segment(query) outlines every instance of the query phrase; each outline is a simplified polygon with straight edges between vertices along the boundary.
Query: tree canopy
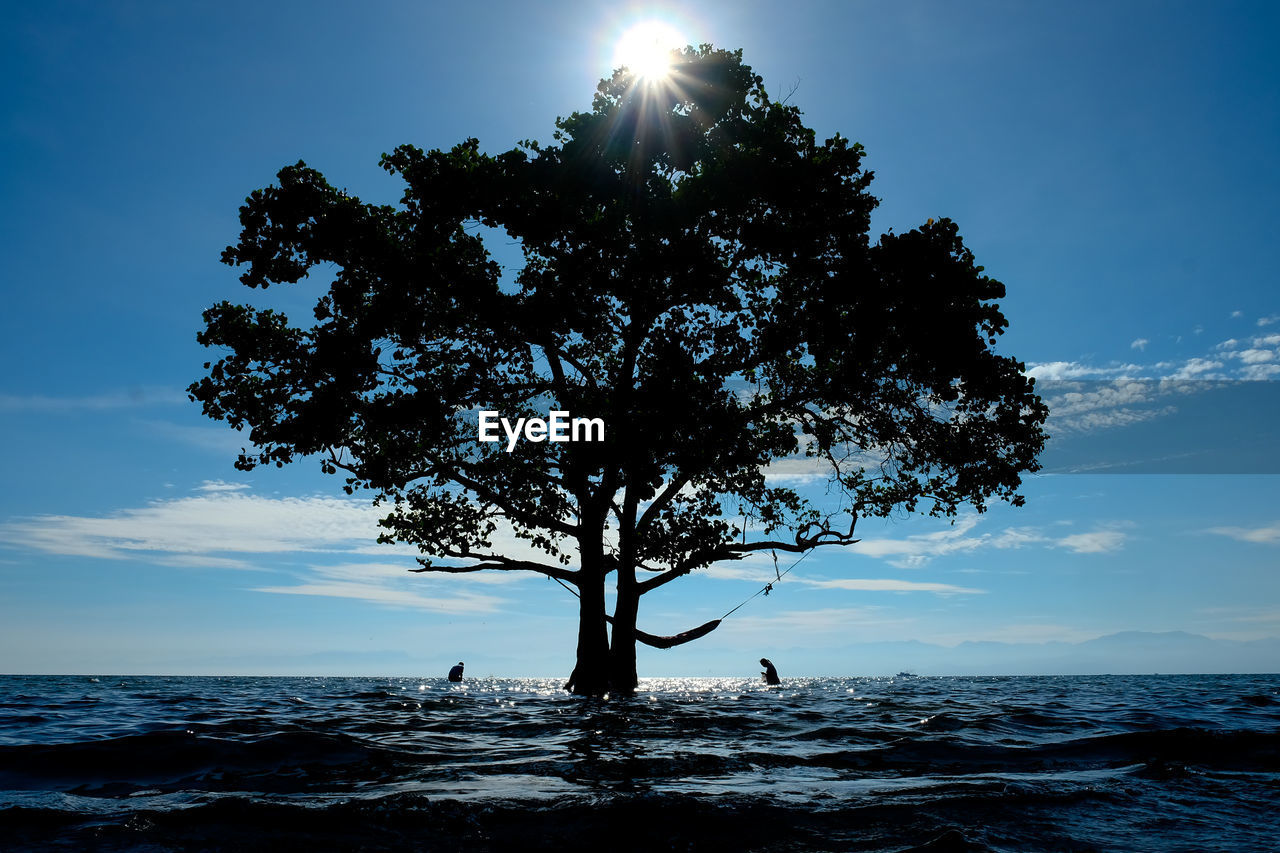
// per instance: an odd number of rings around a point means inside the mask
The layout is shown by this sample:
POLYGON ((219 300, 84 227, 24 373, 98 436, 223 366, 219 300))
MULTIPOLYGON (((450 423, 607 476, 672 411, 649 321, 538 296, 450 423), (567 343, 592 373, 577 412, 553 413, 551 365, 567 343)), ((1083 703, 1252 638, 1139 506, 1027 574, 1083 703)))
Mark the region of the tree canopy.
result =
POLYGON ((304 284, 332 275, 304 325, 278 312, 223 301, 206 311, 200 343, 228 350, 189 391, 208 415, 248 429, 252 445, 236 462, 243 469, 309 457, 388 507, 385 538, 416 544, 430 571, 528 570, 559 579, 580 593, 576 691, 633 690, 639 596, 694 570, 761 550, 803 552, 822 544, 852 544, 857 519, 904 511, 946 516, 999 499, 1018 504, 1021 475, 1036 470, 1047 411, 1019 361, 995 350, 1007 323, 997 304, 1005 286, 985 275, 948 218, 871 241, 872 173, 862 168, 863 148, 838 135, 819 143, 795 106, 772 100, 740 54, 704 46, 679 52, 667 81, 642 81, 622 68, 600 84, 590 110, 558 119, 552 141, 489 155, 471 138, 446 151, 403 146, 382 157, 382 166, 406 184, 398 206, 364 203, 301 162, 278 172, 278 184, 253 192, 241 209, 241 240, 222 254, 248 288, 304 284), (556 411, 604 420, 604 441, 479 442, 478 412, 495 411, 512 421, 556 411), (842 499, 822 508, 769 474, 770 464, 799 457, 822 470, 842 499), (524 265, 506 275, 489 251, 485 235, 517 243, 524 265), (506 529, 529 541, 544 559, 494 546, 506 529), (612 575, 618 592, 610 645, 603 589, 612 575))

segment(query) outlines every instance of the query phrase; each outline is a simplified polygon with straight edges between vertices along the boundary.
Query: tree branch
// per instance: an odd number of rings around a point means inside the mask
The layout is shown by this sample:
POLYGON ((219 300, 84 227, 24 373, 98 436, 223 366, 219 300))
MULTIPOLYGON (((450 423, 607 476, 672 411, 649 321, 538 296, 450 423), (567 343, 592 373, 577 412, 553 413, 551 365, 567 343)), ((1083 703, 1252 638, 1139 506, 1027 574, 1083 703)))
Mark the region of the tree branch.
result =
POLYGON ((487 555, 472 555, 484 562, 467 566, 425 566, 407 570, 412 573, 440 572, 445 573, 466 573, 485 570, 516 571, 529 571, 577 585, 578 581, 578 571, 550 566, 530 561, 507 558, 500 555, 487 555))
POLYGON ((688 483, 689 477, 682 475, 677 475, 654 501, 645 509, 636 525, 636 534, 641 533, 663 508, 669 504, 679 492, 688 483))
POLYGON ((847 533, 838 531, 812 523, 798 532, 794 543, 770 540, 746 543, 723 543, 714 547, 693 553, 674 567, 637 585, 637 589, 641 595, 689 573, 697 568, 725 560, 739 560, 749 553, 765 550, 777 550, 795 553, 801 553, 826 545, 849 546, 862 540, 851 537, 857 520, 856 515, 847 533), (819 529, 812 535, 804 535, 815 528, 819 529))

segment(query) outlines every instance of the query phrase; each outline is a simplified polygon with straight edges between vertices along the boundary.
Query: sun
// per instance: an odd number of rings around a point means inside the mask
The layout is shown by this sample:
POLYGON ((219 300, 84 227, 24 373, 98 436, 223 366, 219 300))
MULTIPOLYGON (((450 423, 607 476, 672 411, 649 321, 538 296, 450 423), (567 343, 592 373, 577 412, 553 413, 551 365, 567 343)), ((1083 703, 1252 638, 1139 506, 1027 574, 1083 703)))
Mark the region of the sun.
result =
POLYGON ((684 46, 684 37, 672 24, 657 20, 648 20, 636 24, 627 29, 619 39, 615 48, 612 64, 614 68, 625 66, 640 78, 650 82, 665 79, 671 72, 671 51, 684 46))

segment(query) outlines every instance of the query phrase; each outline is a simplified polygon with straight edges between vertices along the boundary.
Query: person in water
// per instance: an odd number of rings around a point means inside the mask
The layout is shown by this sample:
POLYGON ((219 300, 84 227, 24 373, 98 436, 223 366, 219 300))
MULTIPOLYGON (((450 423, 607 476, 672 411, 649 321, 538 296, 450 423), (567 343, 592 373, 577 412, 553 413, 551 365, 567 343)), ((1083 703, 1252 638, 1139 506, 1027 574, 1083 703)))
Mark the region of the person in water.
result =
POLYGON ((451 682, 461 682, 463 678, 464 663, 460 661, 459 663, 451 668, 448 675, 448 680, 451 682))
POLYGON ((773 663, 766 658, 761 658, 759 662, 765 669, 761 674, 765 683, 769 685, 780 685, 780 679, 773 663))

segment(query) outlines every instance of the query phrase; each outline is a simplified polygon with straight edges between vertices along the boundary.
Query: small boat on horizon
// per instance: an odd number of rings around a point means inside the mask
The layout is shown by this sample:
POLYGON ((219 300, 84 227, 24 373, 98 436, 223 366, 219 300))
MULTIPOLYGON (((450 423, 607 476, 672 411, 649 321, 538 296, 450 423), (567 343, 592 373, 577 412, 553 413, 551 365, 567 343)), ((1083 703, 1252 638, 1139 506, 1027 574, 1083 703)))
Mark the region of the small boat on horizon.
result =
POLYGON ((899 671, 895 677, 912 678, 918 677, 918 675, 914 673, 905 671, 899 671))

